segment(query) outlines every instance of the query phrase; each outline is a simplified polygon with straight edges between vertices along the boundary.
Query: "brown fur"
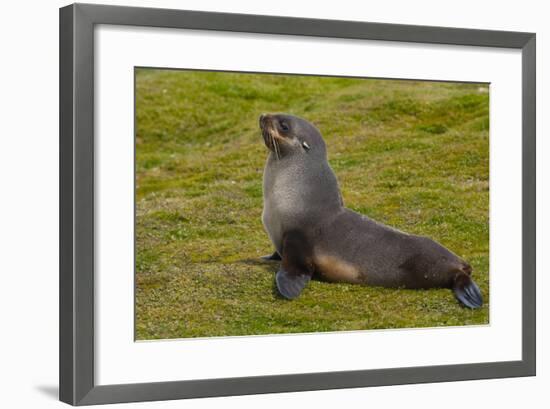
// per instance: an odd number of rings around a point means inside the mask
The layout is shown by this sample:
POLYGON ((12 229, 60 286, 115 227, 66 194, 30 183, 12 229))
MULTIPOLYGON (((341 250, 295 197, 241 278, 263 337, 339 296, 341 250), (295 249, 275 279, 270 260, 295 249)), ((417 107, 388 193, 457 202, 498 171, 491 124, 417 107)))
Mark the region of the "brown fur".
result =
POLYGON ((355 266, 337 257, 325 254, 315 255, 314 261, 316 273, 324 280, 332 282, 337 282, 358 283, 362 282, 361 275, 355 266))

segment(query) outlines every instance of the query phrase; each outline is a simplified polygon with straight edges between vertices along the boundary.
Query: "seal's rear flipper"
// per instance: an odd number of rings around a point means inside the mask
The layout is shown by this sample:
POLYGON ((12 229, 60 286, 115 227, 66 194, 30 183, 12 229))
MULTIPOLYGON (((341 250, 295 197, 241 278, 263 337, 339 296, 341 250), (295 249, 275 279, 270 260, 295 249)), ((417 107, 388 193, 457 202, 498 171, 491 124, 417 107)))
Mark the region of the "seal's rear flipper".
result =
POLYGON ((296 275, 292 274, 281 268, 276 275, 276 284, 279 292, 284 298, 289 299, 293 299, 297 298, 310 280, 311 276, 307 274, 302 274, 296 275))
POLYGON ((453 287, 453 291, 455 296, 460 303, 469 308, 473 309, 480 308, 483 304, 483 299, 479 288, 476 283, 472 280, 470 276, 466 274, 459 274, 455 279, 453 287))
POLYGON ((283 260, 277 251, 274 251, 274 253, 270 255, 262 256, 261 259, 268 261, 278 261, 283 260))

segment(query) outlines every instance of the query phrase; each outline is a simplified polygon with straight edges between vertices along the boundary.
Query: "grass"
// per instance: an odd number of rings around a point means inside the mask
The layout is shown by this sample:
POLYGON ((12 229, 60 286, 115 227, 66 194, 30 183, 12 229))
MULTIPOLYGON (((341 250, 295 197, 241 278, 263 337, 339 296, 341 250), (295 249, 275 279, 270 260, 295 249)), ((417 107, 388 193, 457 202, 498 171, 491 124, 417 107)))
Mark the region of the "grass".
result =
POLYGON ((454 83, 225 73, 136 69, 136 339, 150 339, 441 326, 486 324, 489 320, 489 96, 487 85, 454 83), (338 177, 346 206, 407 232, 430 236, 470 262, 486 303, 482 309, 473 311, 460 307, 449 290, 407 290, 311 282, 298 299, 291 302, 279 298, 273 284, 277 264, 258 261, 260 256, 273 250, 261 223, 263 167, 267 153, 258 130, 258 115, 263 112, 287 112, 304 117, 317 125, 326 139, 331 164, 338 177))

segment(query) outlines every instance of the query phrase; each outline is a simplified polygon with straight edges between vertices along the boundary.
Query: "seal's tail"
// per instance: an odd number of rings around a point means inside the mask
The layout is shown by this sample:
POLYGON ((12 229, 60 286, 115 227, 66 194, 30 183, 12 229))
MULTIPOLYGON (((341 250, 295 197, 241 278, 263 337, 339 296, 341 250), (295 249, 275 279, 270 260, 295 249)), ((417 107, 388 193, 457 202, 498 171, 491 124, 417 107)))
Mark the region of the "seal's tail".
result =
POLYGON ((453 290, 455 296, 460 303, 469 308, 473 309, 480 308, 483 304, 483 298, 479 288, 475 282, 471 278, 468 274, 464 273, 459 273, 455 278, 452 290, 453 290))

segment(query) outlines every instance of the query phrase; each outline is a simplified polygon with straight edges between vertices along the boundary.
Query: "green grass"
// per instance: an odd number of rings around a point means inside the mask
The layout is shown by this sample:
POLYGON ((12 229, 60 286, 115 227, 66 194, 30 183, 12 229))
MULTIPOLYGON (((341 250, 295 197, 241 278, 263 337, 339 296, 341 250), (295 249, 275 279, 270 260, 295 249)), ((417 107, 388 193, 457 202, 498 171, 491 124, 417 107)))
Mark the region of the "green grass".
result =
POLYGON ((489 97, 487 85, 454 83, 221 73, 140 69, 136 71, 136 185, 137 193, 136 238, 136 339, 155 339, 372 329, 487 324, 489 319, 489 119, 489 97), (430 236, 470 262, 486 303, 482 309, 473 311, 460 307, 449 290, 407 290, 311 282, 298 299, 291 302, 279 298, 273 285, 277 264, 258 261, 260 256, 273 251, 261 222, 262 200, 262 173, 267 153, 258 130, 258 115, 264 112, 286 112, 301 116, 316 124, 326 139, 330 162, 339 180, 346 206, 407 232, 430 236))

